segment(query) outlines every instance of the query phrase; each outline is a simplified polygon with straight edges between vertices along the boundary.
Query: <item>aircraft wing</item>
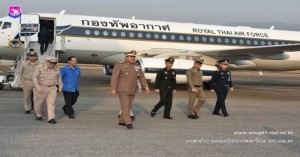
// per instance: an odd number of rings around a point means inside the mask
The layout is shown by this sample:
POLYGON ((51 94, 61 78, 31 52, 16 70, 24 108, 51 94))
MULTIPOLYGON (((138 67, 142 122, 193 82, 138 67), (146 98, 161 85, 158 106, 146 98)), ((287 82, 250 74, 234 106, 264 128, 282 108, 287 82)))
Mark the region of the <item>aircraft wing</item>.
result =
MULTIPOLYGON (((248 48, 230 49, 219 50, 205 51, 199 51, 195 53, 207 55, 213 57, 224 57, 243 56, 247 55, 257 58, 262 58, 274 56, 278 56, 277 59, 287 59, 278 57, 280 56, 284 57, 284 52, 287 52, 300 51, 300 44, 290 44, 288 45, 268 46, 252 47, 248 48)), ((273 58, 276 59, 276 57, 273 58)))
POLYGON ((283 45, 273 46, 275 45, 268 46, 250 47, 234 49, 227 49, 211 50, 205 51, 207 50, 198 50, 200 51, 194 50, 175 49, 159 48, 153 48, 153 49, 138 51, 139 55, 147 57, 160 57, 160 58, 172 56, 199 56, 203 55, 218 59, 218 58, 222 58, 243 59, 252 59, 256 58, 263 59, 272 59, 277 60, 288 59, 289 57, 288 55, 283 52, 287 52, 300 51, 300 44, 290 44, 288 45, 283 45))

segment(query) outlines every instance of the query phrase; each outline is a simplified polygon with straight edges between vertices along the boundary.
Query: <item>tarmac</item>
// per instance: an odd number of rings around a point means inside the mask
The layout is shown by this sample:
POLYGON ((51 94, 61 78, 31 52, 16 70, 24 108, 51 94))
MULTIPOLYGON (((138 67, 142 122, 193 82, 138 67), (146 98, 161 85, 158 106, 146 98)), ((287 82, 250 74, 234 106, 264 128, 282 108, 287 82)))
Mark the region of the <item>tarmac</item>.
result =
MULTIPOLYGON (((110 96, 110 76, 104 76, 100 67, 94 67, 84 66, 82 72, 82 77, 80 81, 80 96, 74 107, 76 119, 70 119, 64 115, 61 108, 64 103, 63 95, 60 93, 56 101, 56 116, 57 124, 48 124, 45 109, 42 121, 36 121, 33 113, 28 115, 24 114, 22 90, 6 88, 0 91, 0 157, 13 156, 40 156, 47 157, 53 156, 62 157, 101 156, 152 156, 173 156, 226 157, 280 157, 284 156, 295 157, 300 156, 300 102, 300 71, 286 72, 264 72, 264 76, 259 76, 257 72, 232 72, 235 91, 229 94, 226 103, 230 116, 226 117, 211 115, 216 99, 216 94, 205 90, 207 100, 199 114, 200 120, 187 119, 187 107, 188 95, 184 86, 180 86, 178 90, 174 95, 171 115, 174 120, 162 119, 163 107, 154 118, 150 117, 150 112, 159 99, 159 95, 153 91, 153 84, 149 95, 144 92, 136 95, 132 109, 136 117, 134 128, 130 130, 118 125, 117 117, 119 110, 119 98, 110 96)), ((0 67, 0 70, 6 71, 6 67, 0 67)))

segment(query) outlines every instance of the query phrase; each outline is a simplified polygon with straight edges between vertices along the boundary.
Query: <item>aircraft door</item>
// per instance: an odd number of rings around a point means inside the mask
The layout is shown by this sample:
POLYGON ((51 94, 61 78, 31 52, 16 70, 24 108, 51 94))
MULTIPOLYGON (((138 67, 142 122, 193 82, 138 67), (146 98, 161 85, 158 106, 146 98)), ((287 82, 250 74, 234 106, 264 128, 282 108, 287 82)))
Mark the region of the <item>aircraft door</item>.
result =
POLYGON ((40 26, 39 21, 39 15, 30 14, 23 14, 20 19, 20 25, 21 23, 20 32, 20 39, 23 40, 25 36, 30 36, 30 41, 36 42, 38 41, 38 37, 37 35, 39 31, 40 26))
POLYGON ((12 33, 12 28, 11 30, 12 24, 10 21, 0 21, 0 36, 1 36, 0 40, 1 46, 5 46, 1 44, 4 43, 6 44, 9 40, 13 39, 13 36, 11 35, 12 33))

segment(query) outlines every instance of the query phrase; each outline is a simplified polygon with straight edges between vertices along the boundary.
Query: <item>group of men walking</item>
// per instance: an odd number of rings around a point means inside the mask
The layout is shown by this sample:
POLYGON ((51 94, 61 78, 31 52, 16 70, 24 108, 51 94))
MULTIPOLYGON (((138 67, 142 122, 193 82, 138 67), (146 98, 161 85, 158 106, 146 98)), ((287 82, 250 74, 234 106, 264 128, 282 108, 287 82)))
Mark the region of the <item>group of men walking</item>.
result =
MULTIPOLYGON (((125 61, 115 64, 112 74, 111 83, 111 94, 114 96, 119 95, 121 106, 121 113, 119 117, 119 125, 125 126, 129 129, 133 128, 132 120, 130 116, 132 103, 136 93, 136 84, 138 80, 145 89, 147 94, 149 93, 149 87, 146 81, 144 74, 139 65, 135 60, 137 52, 133 50, 132 51, 125 53, 125 61)), ((155 105, 150 114, 153 118, 160 108, 164 105, 164 111, 163 118, 168 119, 174 119, 169 115, 172 107, 173 93, 176 93, 176 71, 172 69, 175 59, 171 57, 165 60, 165 68, 158 70, 155 81, 155 92, 160 94, 160 101, 155 105)), ((203 74, 201 68, 204 60, 196 59, 192 68, 188 69, 186 73, 187 78, 189 99, 188 104, 188 118, 193 119, 197 119, 199 118, 198 114, 202 106, 206 100, 202 85, 202 78, 203 74), (198 98, 198 102, 194 106, 195 99, 198 98)), ((223 115, 225 117, 229 116, 225 106, 225 101, 229 86, 231 92, 233 89, 231 78, 231 74, 229 70, 227 70, 229 60, 218 60, 218 70, 213 73, 210 87, 212 92, 216 92, 218 98, 213 113, 215 115, 223 115), (222 114, 219 113, 221 109, 222 114)))
POLYGON ((75 118, 74 113, 73 106, 77 100, 79 93, 78 79, 81 75, 80 68, 76 66, 77 62, 76 57, 72 56, 68 58, 68 65, 60 69, 57 67, 58 59, 54 57, 47 57, 45 65, 40 63, 37 58, 37 53, 33 51, 29 51, 27 55, 28 55, 28 61, 24 61, 21 66, 18 72, 18 76, 17 81, 20 87, 23 87, 24 100, 24 104, 25 114, 30 114, 33 109, 37 120, 42 122, 43 107, 46 102, 47 105, 48 123, 52 124, 56 124, 55 117, 55 101, 57 96, 57 92, 64 92, 65 104, 63 108, 64 113, 70 118, 73 119, 75 118), (34 105, 31 104, 34 102, 34 105))
MULTIPOLYGON (((43 120, 42 115, 45 101, 47 105, 48 123, 56 124, 55 117, 55 101, 57 96, 57 92, 63 92, 65 100, 65 105, 61 108, 70 119, 75 119, 73 106, 76 102, 79 95, 79 89, 78 80, 81 75, 81 71, 77 65, 77 60, 75 56, 68 57, 68 65, 59 69, 57 65, 58 59, 54 57, 47 57, 45 65, 38 62, 37 53, 31 50, 28 54, 28 61, 23 62, 19 71, 18 84, 23 87, 24 99, 24 104, 25 114, 30 114, 34 105, 34 110, 37 121, 43 120), (33 92, 33 101, 31 100, 33 92)), ((133 50, 125 54, 125 60, 117 63, 114 67, 111 79, 111 92, 112 96, 119 96, 121 107, 119 118, 119 125, 125 126, 129 129, 134 128, 132 123, 134 119, 131 110, 131 106, 137 91, 137 86, 142 86, 148 95, 150 90, 142 69, 135 59, 137 52, 133 50)), ((154 117, 157 111, 164 105, 163 119, 173 119, 170 115, 173 97, 173 93, 176 93, 176 71, 172 69, 175 59, 171 57, 165 60, 165 68, 159 70, 156 75, 154 91, 160 95, 160 100, 151 111, 150 115, 154 117)), ((201 68, 204 60, 195 59, 193 67, 186 71, 189 98, 188 105, 188 113, 187 117, 191 119, 199 119, 198 113, 206 100, 202 85, 202 80, 203 74, 201 68), (199 101, 194 105, 196 98, 199 101)), ((229 61, 227 60, 220 60, 218 63, 219 69, 213 73, 210 86, 212 92, 216 92, 218 98, 213 113, 215 115, 222 115, 225 117, 229 116, 226 109, 225 100, 229 89, 233 92, 233 87, 231 79, 231 72, 227 70, 229 61), (221 109, 222 114, 219 113, 221 109)))

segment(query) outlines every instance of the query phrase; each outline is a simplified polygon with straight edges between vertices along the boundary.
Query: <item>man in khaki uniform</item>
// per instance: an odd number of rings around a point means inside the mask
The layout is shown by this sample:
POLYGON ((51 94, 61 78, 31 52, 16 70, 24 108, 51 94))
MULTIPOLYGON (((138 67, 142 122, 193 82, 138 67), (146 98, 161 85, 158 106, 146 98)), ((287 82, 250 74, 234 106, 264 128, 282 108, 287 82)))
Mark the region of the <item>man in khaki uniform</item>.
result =
POLYGON ((39 66, 34 72, 33 77, 33 81, 35 86, 34 90, 34 94, 36 97, 35 106, 36 120, 43 120, 42 117, 42 111, 44 102, 46 101, 47 105, 48 121, 48 123, 55 124, 57 123, 54 119, 55 115, 55 102, 57 94, 57 90, 61 93, 62 89, 62 82, 61 78, 60 69, 56 66, 58 61, 58 59, 54 57, 47 57, 46 62, 46 64, 44 65, 39 66), (57 89, 57 85, 58 85, 58 89, 57 89))
POLYGON ((119 118, 119 125, 127 126, 128 130, 133 128, 132 121, 130 114, 131 106, 136 93, 137 85, 137 79, 139 80, 142 85, 145 89, 147 94, 149 93, 149 88, 145 78, 144 74, 140 68, 139 63, 138 65, 135 61, 136 54, 135 50, 125 53, 126 56, 124 61, 115 64, 112 74, 111 81, 111 94, 114 96, 119 95, 119 97, 121 105, 121 115, 119 118))
POLYGON ((32 51, 29 51, 27 55, 29 60, 27 61, 23 61, 23 62, 19 71, 18 72, 18 77, 17 81, 20 87, 23 87, 24 100, 24 104, 25 114, 30 114, 32 109, 32 100, 31 102, 33 87, 34 89, 33 77, 33 73, 37 66, 41 64, 37 61, 37 53, 32 51))
POLYGON ((206 101, 204 93, 202 86, 203 80, 202 82, 202 77, 203 75, 201 69, 200 69, 202 65, 203 61, 203 60, 196 59, 192 68, 188 69, 186 73, 188 86, 189 86, 188 93, 189 93, 188 112, 188 118, 193 119, 197 119, 200 117, 197 115, 200 110, 202 106, 205 102, 206 101), (198 99, 198 101, 196 105, 194 107, 194 102, 197 97, 198 99))

